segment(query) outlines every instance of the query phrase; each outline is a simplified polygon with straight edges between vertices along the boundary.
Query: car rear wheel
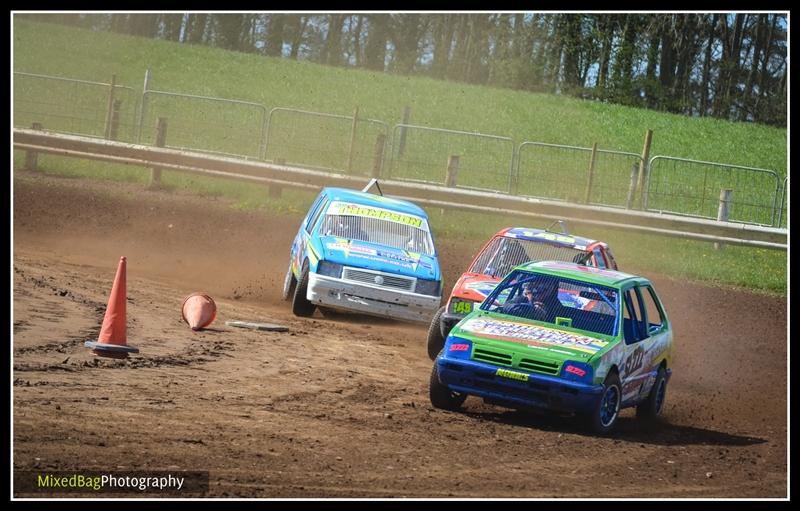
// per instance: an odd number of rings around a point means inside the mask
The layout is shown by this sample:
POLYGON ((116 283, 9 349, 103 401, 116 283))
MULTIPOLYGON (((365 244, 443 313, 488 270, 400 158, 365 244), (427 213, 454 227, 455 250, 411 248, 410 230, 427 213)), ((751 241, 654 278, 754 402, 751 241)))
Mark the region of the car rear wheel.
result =
POLYGON ((588 425, 595 433, 603 435, 611 433, 615 428, 619 415, 621 401, 622 397, 620 380, 616 372, 611 372, 606 378, 604 384, 604 390, 598 403, 588 417, 588 425))
POLYGON ((427 335, 427 349, 428 355, 431 360, 435 360, 439 352, 443 349, 445 340, 442 334, 441 323, 441 317, 445 309, 443 305, 435 314, 429 327, 427 335))
POLYGON ((288 301, 293 298, 293 293, 297 284, 297 282, 292 271, 292 266, 291 260, 284 280, 283 286, 282 295, 283 300, 288 301))
POLYGON ((434 363, 430 378, 429 394, 431 403, 435 408, 454 411, 459 409, 466 399, 467 395, 450 390, 447 386, 440 382, 438 374, 437 364, 434 363))
POLYGON ((638 405, 636 413, 637 417, 646 421, 656 421, 659 417, 663 409, 666 396, 666 373, 663 367, 660 367, 653 385, 647 398, 638 405))
POLYGON ((296 285, 293 297, 292 310, 295 315, 302 317, 308 317, 312 316, 315 309, 315 305, 306 299, 309 276, 307 263, 304 263, 300 279, 296 285))

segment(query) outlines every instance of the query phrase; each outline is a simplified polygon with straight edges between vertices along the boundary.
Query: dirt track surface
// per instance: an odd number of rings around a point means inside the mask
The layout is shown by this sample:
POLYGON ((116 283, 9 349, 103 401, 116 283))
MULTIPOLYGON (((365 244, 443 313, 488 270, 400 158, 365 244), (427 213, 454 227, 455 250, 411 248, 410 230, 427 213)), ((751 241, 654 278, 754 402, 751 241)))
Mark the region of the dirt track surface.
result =
MULTIPOLYGON (((645 431, 629 409, 622 413, 618 433, 608 439, 591 436, 572 420, 527 414, 486 405, 470 396, 461 414, 432 409, 427 394, 431 364, 424 347, 426 327, 356 316, 296 318, 279 296, 290 245, 300 218, 231 210, 222 200, 166 191, 146 191, 138 186, 49 177, 17 171, 14 178, 13 468, 49 470, 209 470, 211 497, 787 497, 787 300, 652 277, 676 330, 676 359, 662 427, 645 431), (95 358, 82 344, 98 335, 120 255, 127 256, 128 342, 142 351, 126 361, 95 358), (217 302, 219 314, 211 329, 194 333, 180 319, 181 300, 193 291, 207 291, 217 302), (287 324, 290 333, 257 332, 225 326, 227 319, 287 324)), ((447 285, 451 285, 481 244, 438 237, 447 285)))

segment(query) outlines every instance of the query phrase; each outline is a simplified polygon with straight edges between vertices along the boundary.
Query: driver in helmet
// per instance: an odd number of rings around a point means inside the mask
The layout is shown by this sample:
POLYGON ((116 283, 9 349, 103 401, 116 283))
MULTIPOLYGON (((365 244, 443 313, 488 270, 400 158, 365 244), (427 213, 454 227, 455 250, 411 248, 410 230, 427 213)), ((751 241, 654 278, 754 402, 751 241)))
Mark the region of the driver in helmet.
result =
POLYGON ((503 307, 504 311, 509 312, 515 309, 515 313, 523 316, 546 321, 558 315, 563 307, 558 298, 558 280, 551 277, 542 277, 523 283, 521 295, 510 301, 503 307))

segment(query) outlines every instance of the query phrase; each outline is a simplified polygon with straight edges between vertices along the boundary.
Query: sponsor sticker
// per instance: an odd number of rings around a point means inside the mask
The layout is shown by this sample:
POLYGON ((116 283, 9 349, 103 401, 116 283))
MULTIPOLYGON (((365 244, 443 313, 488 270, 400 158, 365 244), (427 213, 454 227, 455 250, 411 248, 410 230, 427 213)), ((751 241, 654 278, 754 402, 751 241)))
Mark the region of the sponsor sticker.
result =
POLYGON ((519 381, 528 381, 529 375, 527 374, 500 368, 498 368, 495 374, 502 377, 519 381))
POLYGON ((555 345, 588 353, 594 353, 605 347, 608 343, 602 340, 558 330, 528 324, 492 319, 474 318, 459 327, 464 330, 483 337, 527 344, 544 344, 555 345))
POLYGON ((415 271, 420 262, 421 254, 408 251, 396 252, 380 249, 373 248, 354 243, 350 240, 338 238, 335 242, 326 243, 326 249, 344 252, 345 257, 356 256, 373 261, 392 264, 415 271))
POLYGON ((403 224, 422 229, 427 230, 427 223, 421 218, 417 216, 365 205, 341 202, 333 202, 328 211, 328 214, 349 215, 381 219, 403 224))

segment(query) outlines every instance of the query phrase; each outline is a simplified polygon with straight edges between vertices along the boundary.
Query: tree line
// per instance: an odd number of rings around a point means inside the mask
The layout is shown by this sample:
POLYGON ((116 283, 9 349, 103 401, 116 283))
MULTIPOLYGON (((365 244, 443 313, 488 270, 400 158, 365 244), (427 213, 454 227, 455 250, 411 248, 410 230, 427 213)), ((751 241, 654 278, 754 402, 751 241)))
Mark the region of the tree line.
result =
POLYGON ((538 92, 554 93, 693 116, 701 116, 785 126, 787 118, 787 42, 788 20, 787 13, 631 13, 502 13, 297 14, 283 13, 123 13, 63 14, 21 14, 17 16, 190 44, 200 44, 270 56, 407 75, 422 75, 440 79, 538 92))

